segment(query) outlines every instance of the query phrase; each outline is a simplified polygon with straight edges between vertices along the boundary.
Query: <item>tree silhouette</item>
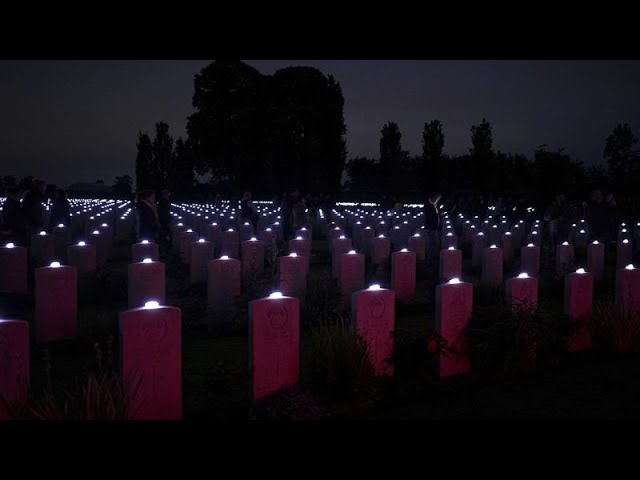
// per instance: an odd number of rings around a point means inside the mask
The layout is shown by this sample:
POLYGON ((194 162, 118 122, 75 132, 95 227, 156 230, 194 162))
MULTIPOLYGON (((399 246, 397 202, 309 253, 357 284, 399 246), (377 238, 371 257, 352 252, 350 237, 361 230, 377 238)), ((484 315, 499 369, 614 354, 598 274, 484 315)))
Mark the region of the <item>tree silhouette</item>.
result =
POLYGON ((444 170, 441 163, 443 158, 444 136, 442 132, 442 123, 438 120, 424 123, 422 143, 423 147, 422 160, 422 182, 423 190, 430 190, 439 189, 440 178, 444 170))
POLYGON ((155 176, 156 172, 153 162, 153 147, 148 134, 139 132, 137 146, 136 169, 136 190, 140 191, 145 189, 154 188, 155 176))
POLYGON ((165 187, 167 185, 169 169, 173 161, 173 139, 169 134, 169 125, 165 122, 160 122, 156 123, 156 136, 153 142, 153 168, 155 171, 155 180, 154 182, 155 188, 165 187))
POLYGON ((132 179, 130 175, 125 175, 121 176, 117 176, 114 184, 112 188, 115 194, 122 197, 129 197, 132 192, 132 179))
POLYGON ((194 172, 194 157, 191 142, 188 138, 186 142, 180 137, 176 142, 174 156, 174 160, 170 169, 169 182, 169 187, 172 191, 179 192, 186 192, 193 188, 194 172))
POLYGON ((616 126, 612 133, 607 137, 604 152, 604 157, 607 163, 609 171, 619 189, 625 192, 629 192, 636 186, 640 176, 640 152, 633 150, 638 141, 630 126, 626 124, 616 126))

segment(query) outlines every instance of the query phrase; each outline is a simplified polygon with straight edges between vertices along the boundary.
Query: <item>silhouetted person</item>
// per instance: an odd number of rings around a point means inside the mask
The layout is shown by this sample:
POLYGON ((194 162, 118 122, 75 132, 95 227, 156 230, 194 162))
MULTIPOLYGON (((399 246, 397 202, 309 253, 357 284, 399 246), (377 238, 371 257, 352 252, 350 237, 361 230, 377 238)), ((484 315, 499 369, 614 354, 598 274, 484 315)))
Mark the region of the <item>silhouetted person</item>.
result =
POLYGON ((70 226, 70 203, 67 197, 66 192, 62 189, 57 189, 51 212, 49 224, 50 229, 60 224, 67 226, 70 226))
POLYGON ((40 231, 44 225, 44 209, 43 204, 45 197, 46 183, 40 180, 31 182, 32 188, 26 192, 22 202, 22 208, 27 230, 27 240, 32 235, 40 231))
POLYGON ((606 209, 607 209, 609 233, 609 240, 617 240, 618 217, 618 213, 617 204, 615 199, 613 193, 609 193, 605 198, 606 209))
POLYGON ((253 226, 255 234, 258 230, 258 225, 259 215, 257 210, 255 206, 252 201, 252 196, 251 192, 244 192, 244 193, 240 203, 241 206, 240 211, 241 220, 244 222, 246 221, 250 222, 253 226))
POLYGON ((167 189, 163 189, 160 193, 160 198, 157 203, 157 207, 159 227, 159 246, 163 253, 167 252, 171 244, 171 219, 170 210, 171 204, 170 197, 170 193, 167 189))
POLYGON ((439 234, 441 226, 441 214, 437 205, 441 198, 441 193, 434 192, 429 196, 424 208, 425 229, 427 237, 427 258, 428 262, 434 262, 439 251, 439 234))
POLYGON ((292 192, 290 200, 291 216, 291 223, 292 233, 295 233, 296 230, 306 225, 306 206, 303 199, 300 195, 299 189, 295 188, 292 192))
POLYGON ((142 193, 137 204, 137 241, 146 240, 158 242, 159 222, 157 207, 155 203, 155 192, 149 190, 142 192, 142 193))
POLYGON ((2 217, 0 223, 0 232, 3 237, 3 245, 8 242, 16 243, 23 246, 26 245, 26 226, 23 211, 21 207, 21 199, 23 193, 21 187, 13 187, 8 190, 6 199, 3 204, 2 211, 2 217))

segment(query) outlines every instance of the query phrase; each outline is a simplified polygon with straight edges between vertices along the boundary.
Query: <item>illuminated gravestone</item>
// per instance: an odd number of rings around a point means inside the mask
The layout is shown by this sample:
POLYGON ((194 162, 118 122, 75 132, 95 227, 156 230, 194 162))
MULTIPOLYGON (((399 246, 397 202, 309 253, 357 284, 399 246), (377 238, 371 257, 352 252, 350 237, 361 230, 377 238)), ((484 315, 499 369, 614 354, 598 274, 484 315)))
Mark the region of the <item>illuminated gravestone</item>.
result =
POLYGON ((623 268, 616 270, 616 277, 615 288, 616 302, 625 312, 636 312, 640 311, 640 269, 634 267, 632 263, 623 268))
POLYGON ((533 276, 537 276, 539 274, 540 266, 540 247, 530 243, 529 244, 521 248, 521 271, 533 276))
POLYGON ((413 303, 415 297, 416 285, 416 254, 408 249, 404 249, 398 252, 394 252, 391 259, 392 269, 391 281, 392 289, 395 293, 395 297, 402 303, 413 303))
POLYGON ((0 293, 17 294, 27 294, 27 273, 28 267, 27 252, 26 248, 16 246, 15 244, 10 242, 0 248, 0 293))
POLYGON ((5 401, 10 405, 19 405, 27 399, 30 380, 29 325, 26 321, 0 319, 0 420, 10 419, 10 413, 5 407, 5 401))
POLYGON ((436 304, 435 327, 437 332, 446 343, 448 349, 440 353, 438 371, 441 378, 465 373, 470 370, 470 361, 464 343, 464 332, 471 318, 473 305, 473 285, 455 278, 446 283, 436 286, 436 304))
POLYGON ((264 247, 261 242, 254 237, 251 238, 251 239, 242 243, 242 278, 245 285, 249 284, 256 279, 261 277, 264 273, 264 247))
POLYGON ((391 251, 391 240, 387 237, 378 236, 373 239, 372 252, 372 264, 374 268, 374 274, 385 276, 388 270, 391 251))
POLYGON ((425 237, 417 233, 408 238, 408 249, 416 253, 416 258, 418 262, 424 263, 426 259, 426 241, 425 237))
POLYGON ((98 267, 103 266, 107 261, 109 249, 110 247, 108 238, 100 233, 98 230, 94 230, 88 237, 88 243, 95 246, 96 250, 96 255, 97 263, 98 267))
POLYGON ((208 261, 207 301, 209 307, 214 314, 210 317, 209 329, 211 330, 225 322, 233 312, 236 299, 241 293, 241 261, 227 256, 223 256, 219 259, 208 261))
POLYGON ((374 231, 371 227, 367 226, 361 232, 361 237, 362 253, 368 256, 371 256, 372 249, 373 247, 374 231))
POLYGON ((563 276, 570 272, 573 268, 574 262, 574 247, 567 242, 563 242, 562 244, 556 246, 556 275, 563 276))
POLYGON ((528 235, 527 242, 528 244, 532 244, 538 247, 540 246, 541 238, 540 232, 536 230, 534 230, 528 235))
POLYGON ((191 229, 187 229, 186 231, 180 233, 178 238, 179 246, 180 257, 183 262, 189 264, 191 257, 191 250, 194 244, 198 239, 198 234, 191 229))
POLYGON ((361 290, 364 286, 365 258, 363 254, 358 254, 353 250, 343 256, 340 262, 340 269, 338 281, 342 297, 342 304, 347 307, 351 300, 352 294, 356 291, 361 290))
POLYGON ((182 420, 182 328, 181 309, 173 307, 162 306, 156 301, 149 301, 144 307, 132 309, 122 313, 120 317, 120 339, 122 374, 125 390, 133 396, 132 400, 133 420, 182 420))
POLYGON ((329 231, 329 241, 331 247, 332 245, 334 240, 345 234, 345 232, 339 227, 335 227, 329 231))
POLYGON ((54 253, 55 253, 53 236, 48 234, 44 230, 32 236, 29 248, 31 261, 34 268, 42 267, 50 264, 54 259, 54 253))
POLYGON ((172 244, 174 251, 180 253, 180 234, 188 229, 188 228, 184 222, 181 221, 172 226, 172 244))
POLYGON ((472 247, 472 267, 481 267, 482 255, 483 249, 487 247, 487 239, 483 232, 479 232, 473 236, 471 241, 472 247))
POLYGON ((300 303, 297 298, 287 297, 278 292, 266 298, 249 302, 249 369, 251 373, 251 381, 252 401, 257 401, 281 389, 297 384, 299 379, 300 335, 300 303))
POLYGON ((393 290, 383 289, 378 285, 373 285, 367 289, 354 292, 352 298, 352 314, 356 331, 366 342, 374 370, 376 375, 393 375, 393 366, 391 362, 394 346, 394 340, 393 335, 395 319, 395 295, 393 290))
POLYGON ((505 263, 510 263, 513 259, 513 254, 514 250, 513 239, 511 232, 505 232, 501 238, 501 243, 503 251, 503 258, 505 263))
POLYGON ((240 247, 239 234, 236 230, 228 229, 223 231, 222 235, 222 239, 220 252, 222 256, 228 256, 236 259, 240 259, 240 247))
POLYGON ((159 260, 159 245, 148 240, 143 240, 139 243, 133 244, 131 248, 132 258, 132 263, 136 263, 140 262, 146 258, 150 258, 155 261, 159 260))
POLYGON ((352 249, 353 245, 351 239, 342 236, 333 241, 332 258, 332 273, 335 279, 337 278, 339 270, 339 263, 342 256, 352 249))
POLYGON ((565 276, 564 293, 564 313, 569 316, 571 320, 584 322, 579 329, 575 336, 569 340, 568 347, 570 352, 591 349, 591 335, 589 327, 593 308, 593 301, 594 279, 592 275, 581 268, 565 276))
POLYGON ((457 248, 457 238, 451 231, 443 236, 441 241, 442 247, 443 250, 448 248, 451 247, 457 248))
POLYGON ((312 235, 312 231, 306 227, 302 227, 302 228, 296 230, 295 233, 295 237, 301 237, 306 240, 310 242, 311 242, 312 238, 311 233, 312 235))
POLYGON ((35 270, 35 335, 36 343, 40 344, 59 340, 76 338, 78 324, 77 305, 77 271, 75 267, 69 266, 62 266, 57 262, 52 262, 49 267, 42 267, 35 270))
POLYGON ((617 242, 616 255, 616 269, 620 269, 624 267, 632 262, 632 243, 628 239, 624 239, 624 240, 617 242))
POLYGON ((511 278, 506 281, 506 295, 507 301, 514 310, 523 309, 534 311, 537 307, 538 299, 538 281, 536 277, 531 276, 526 273, 520 273, 517 277, 511 278))
POLYGON ((490 247, 483 250, 481 279, 483 284, 498 287, 502 286, 503 278, 503 251, 495 245, 491 245, 490 247))
POLYGON ((291 255, 279 257, 279 288, 283 295, 298 298, 301 302, 305 299, 307 279, 305 268, 304 258, 294 253, 289 254, 291 255))
POLYGON ((574 240, 576 248, 584 248, 587 246, 588 238, 588 232, 584 229, 579 229, 575 235, 575 240, 574 240))
POLYGON ((141 262, 129 264, 128 269, 128 308, 138 308, 143 306, 147 301, 157 301, 164 304, 166 300, 165 267, 164 263, 151 261, 150 259, 146 259, 141 262))
POLYGON ((398 250, 402 248, 406 248, 407 244, 407 239, 406 230, 398 226, 392 228, 389 236, 391 244, 394 250, 398 250))
POLYGON ((113 242, 113 229, 106 223, 101 223, 98 227, 98 229, 103 236, 109 241, 105 242, 108 244, 108 256, 110 256, 111 246, 112 248, 113 242))
POLYGON ((276 236, 274 231, 269 227, 261 231, 258 237, 262 244, 263 244, 265 253, 265 257, 272 255, 272 251, 274 247, 275 243, 276 236))
POLYGON ((305 269, 308 274, 310 266, 311 246, 311 242, 300 237, 296 237, 288 241, 289 253, 296 253, 301 256, 305 258, 305 269))
POLYGON ((502 233, 499 228, 498 225, 492 225, 488 232, 488 243, 490 244, 494 244, 499 245, 500 243, 502 233))
POLYGON ((602 280, 604 273, 604 244, 595 240, 588 245, 587 252, 587 269, 593 276, 596 282, 602 280))
POLYGON ((52 231, 54 242, 54 256, 60 261, 67 261, 67 248, 71 243, 71 230, 69 227, 62 224, 59 224, 52 229, 52 231))
POLYGON ((462 251, 449 246, 449 248, 440 252, 439 271, 441 281, 448 281, 454 278, 460 278, 462 275, 462 251))
POLYGON ((246 222, 241 225, 240 224, 239 233, 239 238, 241 243, 248 240, 254 236, 254 231, 253 226, 248 222, 246 222))
POLYGON ((190 284, 207 283, 207 269, 208 262, 214 258, 214 252, 212 243, 203 239, 200 239, 193 244, 191 249, 190 272, 190 284))
POLYGON ((93 282, 97 268, 96 251, 95 246, 87 244, 83 240, 75 244, 67 247, 67 256, 69 265, 76 268, 78 276, 78 295, 84 298, 92 292, 93 282))
POLYGON ((213 245, 214 251, 214 255, 220 251, 222 242, 222 233, 223 231, 221 225, 216 222, 214 222, 207 226, 207 238, 213 245))

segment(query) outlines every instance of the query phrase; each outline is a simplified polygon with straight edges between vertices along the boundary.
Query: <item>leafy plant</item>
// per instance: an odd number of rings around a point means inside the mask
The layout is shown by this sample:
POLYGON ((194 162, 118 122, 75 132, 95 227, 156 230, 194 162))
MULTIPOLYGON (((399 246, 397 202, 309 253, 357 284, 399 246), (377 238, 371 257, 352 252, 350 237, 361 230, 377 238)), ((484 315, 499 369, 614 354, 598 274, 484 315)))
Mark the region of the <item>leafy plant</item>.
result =
POLYGON ((625 310, 613 300, 609 299, 602 301, 597 301, 594 307, 593 327, 594 340, 606 348, 622 353, 635 352, 640 352, 640 312, 629 310, 625 310))

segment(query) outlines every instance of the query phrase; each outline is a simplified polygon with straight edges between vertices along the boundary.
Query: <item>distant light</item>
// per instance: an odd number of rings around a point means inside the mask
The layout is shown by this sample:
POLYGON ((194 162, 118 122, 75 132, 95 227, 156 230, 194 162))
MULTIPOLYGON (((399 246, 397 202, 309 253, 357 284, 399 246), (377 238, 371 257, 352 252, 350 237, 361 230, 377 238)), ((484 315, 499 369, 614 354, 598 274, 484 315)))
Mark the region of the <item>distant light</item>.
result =
POLYGON ((369 288, 368 286, 368 290, 380 290, 381 288, 382 287, 378 284, 372 284, 369 288))
POLYGON ((60 262, 54 261, 55 262, 51 262, 50 267, 53 268, 57 268, 61 266, 60 262))
POLYGON ((454 235, 450 232, 445 235, 449 237, 450 237, 454 235))
POLYGON ((526 246, 529 247, 533 247, 536 246, 532 243, 530 243, 526 246))
POLYGON ((283 297, 283 294, 280 292, 274 292, 270 294, 268 298, 272 299, 281 298, 283 297))
MULTIPOLYGON (((101 224, 101 227, 105 227, 109 226, 105 223, 101 224)), ((63 225, 58 225, 61 226, 63 225)))
POLYGON ((410 251, 406 248, 403 248, 399 251, 402 252, 407 252, 410 251))
POLYGON ((356 254, 356 251, 355 250, 351 250, 347 253, 350 254, 356 254))
POLYGON ((187 233, 191 233, 194 231, 191 229, 187 229, 187 233))
POLYGON ((479 232, 478 234, 479 236, 483 236, 485 234, 483 232, 479 232))
POLYGON ((562 245, 567 246, 570 244, 566 241, 562 243, 562 245))
POLYGON ((624 239, 622 242, 623 244, 627 244, 629 243, 628 239, 624 239))
POLYGON ((83 241, 79 241, 77 245, 80 246, 86 246, 86 243, 83 241))
POLYGON ((297 253, 293 252, 288 256, 292 257, 296 257, 298 256, 297 253))
POLYGON ((218 223, 214 222, 210 225, 213 226, 217 226, 217 224, 218 223))
POLYGON ((575 273, 582 274, 586 273, 584 268, 579 268, 575 271, 577 272, 575 273))
POLYGON ((235 231, 232 229, 234 228, 230 228, 226 231, 231 232, 235 231))
POLYGON ((579 232, 579 233, 584 234, 585 232, 586 231, 581 229, 579 232))
POLYGON ((142 263, 152 263, 152 259, 150 258, 145 258, 142 263))
POLYGON ((204 243, 206 240, 204 238, 200 238, 198 241, 198 243, 204 243))
POLYGON ((224 255, 219 258, 222 260, 228 260, 229 258, 229 256, 225 255, 224 255))
POLYGON ((455 247, 451 246, 446 250, 455 250, 455 247))
POLYGON ((494 249, 498 247, 494 244, 493 244, 488 248, 493 248, 494 249))
POLYGON ((252 237, 251 236, 250 241, 257 241, 257 238, 256 237, 252 237))
POLYGON ((294 239, 299 240, 303 240, 303 237, 302 236, 298 236, 294 239))
POLYGON ((377 237, 380 238, 385 238, 384 234, 381 234, 377 237))
POLYGON ((412 236, 416 237, 420 237, 420 235, 421 234, 417 233, 412 236))
POLYGON ((301 228, 302 231, 306 231, 307 229, 304 227, 301 228))
POLYGON ((149 244, 149 240, 142 240, 142 242, 140 243, 145 244, 149 244))
POLYGON ((45 235, 47 234, 46 231, 41 231, 40 230, 39 235, 45 235))
POLYGON ((7 243, 6 245, 6 248, 15 248, 15 244, 10 242, 11 243, 7 243))
POLYGON ((453 278, 447 283, 452 284, 457 284, 461 283, 460 279, 456 277, 457 278, 453 278))
POLYGON ((91 233, 94 234, 98 234, 101 233, 97 230, 95 230, 91 233))
POLYGON ((178 223, 177 226, 183 226, 183 223, 178 223))
POLYGON ((347 238, 343 235, 339 236, 339 239, 343 239, 347 238))
POLYGON ((395 226, 394 229, 399 229, 400 227, 399 226, 395 226))
POLYGON ((633 270, 635 267, 634 268, 633 264, 630 264, 626 266, 625 269, 629 270, 633 270))
POLYGON ((512 235, 510 231, 506 231, 508 232, 505 232, 505 235, 512 235))
POLYGON ((627 231, 627 230, 623 228, 621 231, 621 233, 626 233, 627 231))
POLYGON ((595 240, 591 243, 595 244, 599 244, 600 243, 596 240, 595 240))
POLYGON ((58 226, 59 228, 63 228, 64 226, 64 224, 59 224, 58 226))
POLYGON ((149 301, 145 303, 144 308, 149 309, 155 309, 160 307, 160 306, 159 302, 155 301, 149 301))
POLYGON ((527 273, 520 273, 518 276, 518 278, 527 278, 529 277, 527 273))

